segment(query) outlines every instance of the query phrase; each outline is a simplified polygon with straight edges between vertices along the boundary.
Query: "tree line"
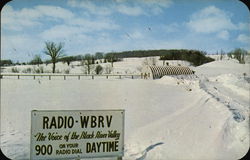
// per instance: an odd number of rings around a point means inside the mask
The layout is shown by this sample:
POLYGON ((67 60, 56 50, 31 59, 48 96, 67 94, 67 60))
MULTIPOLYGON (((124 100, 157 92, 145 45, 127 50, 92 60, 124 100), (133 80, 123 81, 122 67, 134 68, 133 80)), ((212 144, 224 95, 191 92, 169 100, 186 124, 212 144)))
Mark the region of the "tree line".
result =
MULTIPOLYGON (((184 60, 190 62, 193 66, 198 66, 215 60, 214 59, 206 56, 207 54, 206 52, 197 50, 180 49, 176 49, 144 50, 125 51, 121 52, 111 52, 107 53, 97 52, 94 54, 90 54, 71 56, 65 56, 63 48, 64 46, 62 42, 57 44, 54 42, 45 42, 45 46, 43 52, 44 54, 49 56, 51 59, 43 61, 42 60, 40 55, 35 55, 33 59, 29 62, 27 64, 37 65, 45 63, 46 64, 52 63, 52 73, 55 73, 55 67, 57 62, 67 63, 69 66, 72 61, 81 61, 83 65, 87 66, 88 73, 90 72, 90 68, 92 64, 98 63, 97 59, 101 63, 110 62, 113 68, 113 63, 122 60, 122 58, 139 57, 147 57, 160 56, 160 60, 164 62, 167 60, 184 60)), ((241 63, 245 63, 245 55, 249 54, 245 49, 238 48, 228 53, 228 57, 237 59, 241 63)), ((0 65, 5 66, 13 65, 14 63, 10 60, 1 60, 0 65)), ((24 64, 26 63, 21 63, 24 64)))

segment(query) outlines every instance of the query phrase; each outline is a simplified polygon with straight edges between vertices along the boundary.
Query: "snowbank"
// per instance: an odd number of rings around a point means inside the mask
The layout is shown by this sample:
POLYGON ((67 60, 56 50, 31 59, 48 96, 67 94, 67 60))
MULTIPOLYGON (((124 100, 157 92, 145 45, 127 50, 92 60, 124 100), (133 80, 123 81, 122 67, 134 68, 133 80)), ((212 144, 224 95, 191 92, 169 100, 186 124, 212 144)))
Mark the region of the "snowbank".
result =
POLYGON ((240 75, 242 76, 245 72, 249 77, 250 71, 250 64, 239 64, 236 59, 231 59, 229 60, 215 61, 208 63, 202 65, 197 67, 192 67, 192 68, 195 72, 195 74, 200 75, 212 76, 216 76, 222 74, 233 74, 240 75))
MULTIPOLYGON (((112 78, 108 79, 97 78, 93 80, 89 79, 83 79, 79 80, 75 78, 64 80, 59 78, 50 80, 43 78, 37 77, 36 80, 30 79, 1 79, 1 132, 0 136, 1 142, 0 146, 3 152, 12 159, 29 159, 30 131, 30 114, 31 110, 46 110, 44 109, 59 110, 120 109, 125 109, 126 113, 125 122, 125 160, 180 159, 239 159, 246 153, 249 148, 249 96, 249 75, 248 66, 240 64, 230 60, 225 60, 210 63, 194 68, 198 76, 165 76, 158 80, 130 79, 123 78, 121 79, 112 78), (246 73, 245 77, 242 73, 246 73)), ((142 59, 135 59, 114 63, 118 73, 124 71, 126 67, 132 72, 136 71, 138 64, 142 59)), ((64 69, 57 65, 58 69, 64 69)))

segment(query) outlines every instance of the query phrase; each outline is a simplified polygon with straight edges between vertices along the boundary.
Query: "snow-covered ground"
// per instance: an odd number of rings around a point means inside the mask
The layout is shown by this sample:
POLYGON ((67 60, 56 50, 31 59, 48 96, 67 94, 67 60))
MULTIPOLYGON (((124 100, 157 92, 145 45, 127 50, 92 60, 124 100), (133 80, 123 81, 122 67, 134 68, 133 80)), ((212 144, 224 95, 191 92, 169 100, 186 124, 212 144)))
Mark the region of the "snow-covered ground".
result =
MULTIPOLYGON (((197 67, 192 67, 196 74, 195 76, 166 76, 157 80, 131 79, 127 78, 119 79, 113 78, 107 79, 103 78, 87 79, 82 79, 72 78, 65 80, 59 78, 50 80, 46 78, 27 78, 19 80, 13 77, 8 77, 1 80, 1 148, 5 155, 12 159, 29 159, 30 131, 30 114, 31 110, 58 110, 121 109, 125 109, 126 113, 125 122, 125 156, 122 158, 126 160, 183 159, 238 159, 245 155, 249 148, 249 105, 250 103, 249 94, 250 75, 249 64, 240 64, 234 60, 226 60, 216 61, 197 67)), ((139 73, 139 69, 144 60, 140 58, 128 58, 121 62, 114 63, 114 68, 113 73, 121 72, 134 73, 139 73)), ((82 70, 75 65, 73 69, 77 73, 82 70)), ((56 65, 61 70, 63 64, 56 65)), ((163 63, 158 61, 159 65, 163 63)), ((173 62, 177 64, 181 62, 173 62)))

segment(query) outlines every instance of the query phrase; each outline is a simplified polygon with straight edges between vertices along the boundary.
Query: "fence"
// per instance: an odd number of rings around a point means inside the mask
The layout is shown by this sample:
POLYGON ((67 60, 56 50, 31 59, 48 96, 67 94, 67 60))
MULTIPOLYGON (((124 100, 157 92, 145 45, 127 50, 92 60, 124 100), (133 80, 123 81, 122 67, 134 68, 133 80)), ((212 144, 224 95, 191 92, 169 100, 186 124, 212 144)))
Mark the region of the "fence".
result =
POLYGON ((106 77, 107 80, 110 77, 119 77, 120 80, 123 77, 128 77, 132 79, 137 78, 142 78, 141 75, 142 74, 103 74, 99 75, 95 74, 27 74, 5 73, 1 73, 0 76, 1 79, 5 77, 12 76, 17 77, 17 79, 20 79, 22 75, 24 78, 24 76, 28 77, 27 76, 33 77, 34 81, 36 78, 37 77, 48 77, 49 81, 50 79, 51 81, 52 77, 63 77, 64 81, 65 79, 66 81, 67 77, 77 77, 79 81, 81 78, 82 77, 91 77, 91 79, 95 79, 95 77, 106 77))

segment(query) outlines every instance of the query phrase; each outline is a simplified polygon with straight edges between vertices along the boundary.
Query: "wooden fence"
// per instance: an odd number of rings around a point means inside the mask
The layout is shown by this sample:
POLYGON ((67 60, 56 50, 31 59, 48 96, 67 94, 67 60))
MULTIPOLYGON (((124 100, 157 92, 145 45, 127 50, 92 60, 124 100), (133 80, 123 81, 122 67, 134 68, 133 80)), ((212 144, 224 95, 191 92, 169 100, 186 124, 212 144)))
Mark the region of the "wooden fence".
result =
POLYGON ((101 75, 93 74, 28 74, 12 73, 1 73, 0 76, 1 79, 5 77, 12 76, 17 77, 17 79, 21 79, 19 78, 24 77, 30 76, 28 77, 33 77, 34 81, 36 78, 37 77, 48 77, 49 81, 50 79, 51 81, 52 77, 63 77, 64 81, 65 79, 66 81, 67 77, 77 77, 79 81, 81 78, 82 77, 91 77, 91 79, 95 79, 95 77, 106 77, 107 80, 110 77, 119 77, 120 80, 123 77, 128 77, 132 79, 137 78, 142 78, 141 74, 99 74, 101 75))

